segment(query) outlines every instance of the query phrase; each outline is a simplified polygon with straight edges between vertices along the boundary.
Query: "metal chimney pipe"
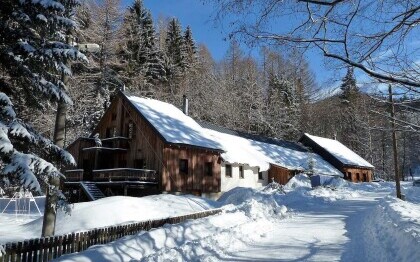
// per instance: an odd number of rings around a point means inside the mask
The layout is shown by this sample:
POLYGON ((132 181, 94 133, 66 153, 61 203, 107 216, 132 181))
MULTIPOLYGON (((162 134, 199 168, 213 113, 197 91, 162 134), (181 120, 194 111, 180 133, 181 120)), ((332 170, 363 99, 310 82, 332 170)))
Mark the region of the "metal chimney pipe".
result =
POLYGON ((186 95, 183 95, 183 113, 186 115, 188 115, 188 107, 189 107, 188 103, 188 99, 186 95))

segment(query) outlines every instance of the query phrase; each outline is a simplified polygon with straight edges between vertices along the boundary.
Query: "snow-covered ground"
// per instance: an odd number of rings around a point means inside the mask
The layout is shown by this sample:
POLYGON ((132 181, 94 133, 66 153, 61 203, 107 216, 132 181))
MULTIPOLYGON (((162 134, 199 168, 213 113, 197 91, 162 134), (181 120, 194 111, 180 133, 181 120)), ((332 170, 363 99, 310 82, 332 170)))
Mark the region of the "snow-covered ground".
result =
POLYGON ((394 198, 394 187, 392 182, 353 184, 338 180, 334 188, 321 188, 311 189, 309 181, 303 175, 293 179, 285 188, 285 194, 275 188, 267 188, 258 190, 245 188, 236 188, 226 193, 219 201, 224 210, 222 214, 156 229, 120 239, 110 244, 95 246, 81 253, 61 257, 59 261, 247 261, 414 261, 420 261, 420 208, 418 200, 420 188, 413 188, 410 183, 403 183, 403 191, 408 199, 407 203, 394 198))
MULTIPOLYGON (((190 196, 160 195, 137 199, 117 197, 75 205, 71 218, 59 216, 58 231, 80 230, 112 223, 122 223, 156 217, 168 216, 222 206, 222 214, 173 225, 168 225, 132 236, 128 236, 106 245, 98 245, 78 254, 72 254, 61 257, 58 261, 386 261, 420 261, 420 187, 412 187, 411 182, 403 182, 403 191, 408 201, 402 201, 395 198, 394 186, 391 182, 353 184, 337 179, 332 188, 319 188, 311 189, 309 180, 301 174, 291 180, 282 190, 275 187, 267 187, 263 189, 236 188, 224 194, 218 202, 208 201, 190 196)), ((25 230, 33 230, 32 225, 40 226, 38 221, 5 229, 0 221, 0 239, 3 240, 4 232, 11 234, 25 230)))
MULTIPOLYGON (((217 207, 217 202, 189 195, 181 196, 176 196, 168 194, 163 194, 139 198, 118 196, 105 198, 92 202, 87 202, 74 204, 70 215, 60 211, 57 218, 56 233, 57 235, 86 230, 95 228, 141 221, 152 219, 162 218, 193 213, 217 207)), ((9 213, 4 214, 0 214, 0 244, 2 243, 40 237, 41 233, 43 218, 35 215, 31 216, 20 216, 16 218, 13 208, 8 208, 9 213)), ((4 200, 0 202, 5 206, 8 201, 4 200)))

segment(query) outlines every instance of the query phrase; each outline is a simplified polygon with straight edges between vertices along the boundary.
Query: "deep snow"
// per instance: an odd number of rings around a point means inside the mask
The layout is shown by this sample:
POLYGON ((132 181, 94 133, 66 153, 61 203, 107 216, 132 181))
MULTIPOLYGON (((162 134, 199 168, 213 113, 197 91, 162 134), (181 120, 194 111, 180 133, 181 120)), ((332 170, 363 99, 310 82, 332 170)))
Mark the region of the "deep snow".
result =
MULTIPOLYGON (((218 206, 217 202, 189 195, 178 196, 167 194, 163 194, 139 198, 119 196, 105 198, 91 202, 78 203, 73 205, 70 215, 60 211, 57 216, 56 235, 86 230, 95 228, 141 221, 147 220, 187 214, 197 212, 214 208, 218 206)), ((9 214, 0 214, 0 244, 2 243, 40 237, 43 217, 29 217, 23 216, 17 222, 12 209, 9 209, 9 214)))
MULTIPOLYGON (((311 188, 307 176, 301 175, 294 178, 284 188, 270 187, 262 189, 236 188, 223 195, 219 202, 224 210, 222 214, 156 229, 120 239, 110 244, 96 246, 78 254, 64 256, 58 261, 410 261, 420 261, 419 235, 420 223, 420 212, 418 203, 395 200, 392 183, 371 183, 355 184, 342 181, 329 188, 311 188)), ((420 188, 414 188, 408 183, 404 183, 404 192, 415 191, 420 194, 420 188)), ((415 194, 411 192, 407 196, 415 194)))
MULTIPOLYGON (((411 182, 403 182, 403 191, 408 201, 402 201, 395 198, 394 186, 391 182, 354 184, 339 179, 327 188, 321 187, 312 189, 308 178, 304 175, 297 175, 284 187, 270 185, 262 189, 236 188, 224 194, 218 202, 209 201, 187 195, 188 200, 183 196, 161 195, 129 200, 123 197, 109 198, 75 206, 72 217, 60 218, 61 223, 58 227, 62 231, 102 226, 108 223, 122 223, 160 215, 175 215, 175 209, 187 213, 220 206, 224 211, 219 215, 188 221, 175 225, 168 225, 132 236, 128 236, 106 245, 98 245, 78 254, 72 254, 61 257, 58 261, 386 261, 420 261, 420 207, 419 202, 420 188, 412 187, 411 182)), ((3 218, 0 223, 0 229, 12 236, 15 232, 22 233, 22 229, 33 230, 37 221, 14 227, 10 224, 6 230, 3 218)))

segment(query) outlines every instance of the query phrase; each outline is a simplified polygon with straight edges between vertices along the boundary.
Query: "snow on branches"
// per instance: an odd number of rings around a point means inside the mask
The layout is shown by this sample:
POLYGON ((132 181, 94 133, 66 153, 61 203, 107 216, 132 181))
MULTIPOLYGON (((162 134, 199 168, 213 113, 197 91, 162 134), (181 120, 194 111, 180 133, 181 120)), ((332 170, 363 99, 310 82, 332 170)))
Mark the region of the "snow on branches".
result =
POLYGON ((41 193, 41 183, 48 186, 48 178, 55 176, 63 176, 53 164, 43 159, 40 155, 53 155, 61 162, 70 165, 74 165, 75 161, 69 153, 55 145, 49 140, 36 133, 30 126, 21 122, 17 119, 10 100, 6 94, 0 92, 0 114, 1 118, 0 123, 0 143, 1 173, 2 179, 0 183, 7 186, 11 184, 16 185, 20 185, 24 188, 31 189, 41 193), (23 146, 27 150, 22 150, 23 146), (26 151, 25 153, 19 151, 26 151))
POLYGON ((73 76, 68 61, 75 60, 88 62, 86 56, 81 53, 68 41, 72 31, 76 29, 76 23, 74 19, 74 11, 80 0, 4 0, 0 9, 0 66, 4 72, 4 77, 0 77, 0 185, 23 187, 40 192, 47 187, 62 200, 62 195, 58 188, 50 185, 51 178, 63 176, 57 167, 67 165, 74 165, 75 161, 70 154, 41 135, 28 124, 18 118, 11 100, 24 101, 27 95, 41 99, 64 102, 68 104, 73 103, 67 92, 62 76, 73 76))
POLYGON ((76 29, 76 23, 73 19, 74 14, 74 10, 79 1, 73 0, 22 0, 18 1, 6 1, 0 11, 0 16, 2 20, 0 25, 0 62, 17 76, 23 76, 27 82, 25 88, 31 91, 40 92, 56 100, 61 100, 71 105, 71 100, 66 92, 66 87, 60 79, 63 74, 71 76, 71 70, 66 65, 66 61, 71 60, 78 60, 88 63, 87 57, 70 44, 65 43, 69 33, 76 29))

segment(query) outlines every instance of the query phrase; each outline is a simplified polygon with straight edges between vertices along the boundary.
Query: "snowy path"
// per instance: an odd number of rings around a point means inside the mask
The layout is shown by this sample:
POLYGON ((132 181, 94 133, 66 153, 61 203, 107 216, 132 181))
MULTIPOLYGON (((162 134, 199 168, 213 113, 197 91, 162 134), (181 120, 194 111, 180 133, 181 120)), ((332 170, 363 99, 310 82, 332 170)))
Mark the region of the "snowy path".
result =
POLYGON ((322 205, 309 202, 303 207, 301 203, 294 206, 289 206, 296 212, 293 217, 282 220, 275 224, 272 230, 266 233, 259 243, 250 243, 246 248, 230 253, 230 260, 245 261, 364 261, 366 243, 363 242, 362 233, 362 225, 366 215, 376 203, 378 195, 364 197, 356 200, 341 200, 331 203, 326 203, 322 205))

